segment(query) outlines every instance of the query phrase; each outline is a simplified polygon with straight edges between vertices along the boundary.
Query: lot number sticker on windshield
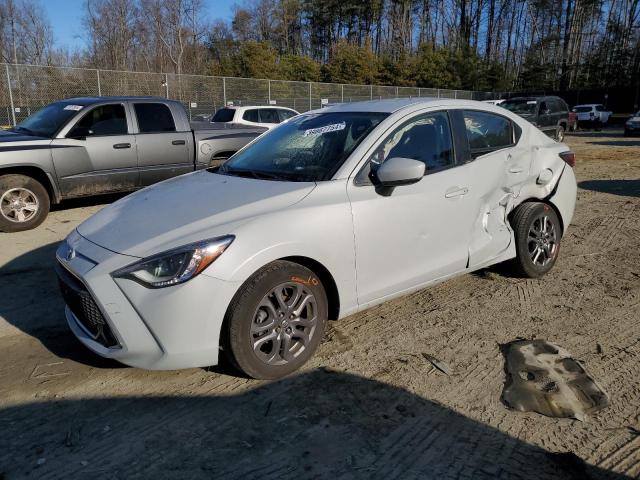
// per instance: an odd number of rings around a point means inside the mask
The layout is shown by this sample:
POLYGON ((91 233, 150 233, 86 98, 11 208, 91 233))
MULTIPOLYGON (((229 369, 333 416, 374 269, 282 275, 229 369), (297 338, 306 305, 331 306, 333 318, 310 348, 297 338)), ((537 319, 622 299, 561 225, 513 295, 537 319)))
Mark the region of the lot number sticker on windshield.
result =
POLYGON ((331 132, 343 130, 347 127, 344 121, 336 124, 332 124, 321 127, 310 129, 305 130, 303 136, 305 137, 313 135, 319 135, 331 132))
POLYGON ((64 110, 80 111, 83 107, 84 106, 78 105, 68 105, 64 107, 64 110))

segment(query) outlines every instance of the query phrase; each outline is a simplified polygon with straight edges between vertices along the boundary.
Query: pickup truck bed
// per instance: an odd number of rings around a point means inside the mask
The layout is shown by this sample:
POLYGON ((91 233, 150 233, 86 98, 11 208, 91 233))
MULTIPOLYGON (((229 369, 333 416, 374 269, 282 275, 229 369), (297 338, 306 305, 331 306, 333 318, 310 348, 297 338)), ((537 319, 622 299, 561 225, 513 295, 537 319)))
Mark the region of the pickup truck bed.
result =
POLYGON ((205 129, 195 129, 190 125, 184 108, 179 102, 153 97, 88 97, 69 99, 51 104, 31 116, 11 130, 0 132, 0 231, 17 231, 33 228, 44 220, 51 204, 70 198, 117 192, 128 192, 182 174, 222 163, 227 158, 266 130, 265 128, 225 124, 212 125, 205 129))

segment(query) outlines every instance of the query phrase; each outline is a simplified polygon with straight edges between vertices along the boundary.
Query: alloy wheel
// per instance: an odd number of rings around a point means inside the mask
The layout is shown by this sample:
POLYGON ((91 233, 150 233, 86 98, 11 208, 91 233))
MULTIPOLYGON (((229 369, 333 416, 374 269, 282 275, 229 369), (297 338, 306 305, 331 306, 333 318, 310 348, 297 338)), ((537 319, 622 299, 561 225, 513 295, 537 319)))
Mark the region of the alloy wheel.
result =
POLYGON ((12 222, 19 223, 29 222, 37 213, 39 208, 39 203, 35 194, 26 188, 20 187, 7 190, 0 199, 0 212, 4 218, 12 222))
POLYGON ((557 233, 554 224, 547 214, 542 214, 534 219, 529 230, 528 237, 528 249, 530 258, 534 265, 543 267, 554 260, 558 247, 557 238, 557 233))
POLYGON ((251 340, 254 353, 263 362, 269 365, 284 365, 300 355, 310 343, 312 338, 315 333, 318 320, 318 307, 315 297, 303 284, 288 282, 278 285, 270 290, 262 299, 257 308, 252 320, 251 329, 251 340))

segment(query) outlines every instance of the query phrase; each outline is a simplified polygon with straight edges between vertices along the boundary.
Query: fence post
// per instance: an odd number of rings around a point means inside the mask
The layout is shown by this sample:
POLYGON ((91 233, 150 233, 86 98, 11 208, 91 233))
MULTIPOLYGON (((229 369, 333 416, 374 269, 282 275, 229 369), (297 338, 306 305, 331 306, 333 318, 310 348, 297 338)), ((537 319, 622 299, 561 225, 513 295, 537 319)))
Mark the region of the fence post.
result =
POLYGON ((168 75, 169 74, 165 73, 165 87, 166 97, 168 100, 169 96, 169 88, 168 79, 168 75))
POLYGON ((268 103, 270 106, 271 102, 271 79, 267 80, 268 84, 268 103))
POLYGON ((344 103, 344 84, 341 84, 341 103, 344 103))
POLYGON ((454 90, 454 99, 457 99, 457 90, 454 90))
POLYGON ((373 100, 373 86, 371 83, 370 88, 370 100, 373 100))
POLYGON ((395 92, 395 97, 398 98, 399 92, 397 85, 395 88, 396 94, 395 92))
POLYGON ((100 73, 99 69, 96 69, 97 81, 98 92, 98 96, 102 96, 101 90, 101 86, 100 73))
POLYGON ((13 98, 12 89, 9 72, 9 68, 8 64, 5 64, 7 81, 8 90, 9 94, 10 104, 12 116, 13 126, 16 126, 15 110, 13 98))
POLYGON ((226 78, 224 77, 222 78, 223 84, 223 107, 225 107, 227 106, 226 87, 226 78))
POLYGON ((312 110, 312 84, 313 83, 309 82, 309 110, 312 110))

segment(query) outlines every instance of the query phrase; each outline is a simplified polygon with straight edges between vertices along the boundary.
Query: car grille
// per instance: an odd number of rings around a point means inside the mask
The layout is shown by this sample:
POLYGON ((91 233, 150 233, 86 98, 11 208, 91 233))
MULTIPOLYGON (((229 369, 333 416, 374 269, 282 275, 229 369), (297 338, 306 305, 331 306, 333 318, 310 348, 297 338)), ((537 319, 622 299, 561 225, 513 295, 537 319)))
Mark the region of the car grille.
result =
POLYGON ((95 301, 92 296, 83 284, 66 270, 63 266, 57 265, 56 271, 58 275, 60 289, 65 302, 85 331, 96 341, 108 348, 118 347, 119 344, 95 301))

